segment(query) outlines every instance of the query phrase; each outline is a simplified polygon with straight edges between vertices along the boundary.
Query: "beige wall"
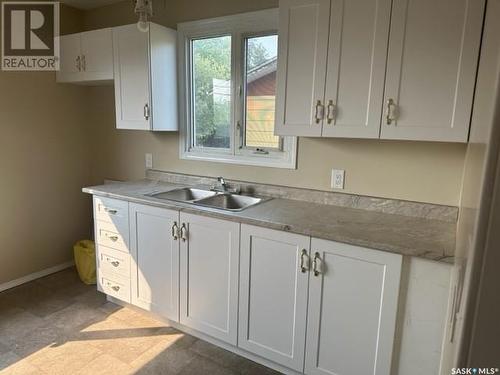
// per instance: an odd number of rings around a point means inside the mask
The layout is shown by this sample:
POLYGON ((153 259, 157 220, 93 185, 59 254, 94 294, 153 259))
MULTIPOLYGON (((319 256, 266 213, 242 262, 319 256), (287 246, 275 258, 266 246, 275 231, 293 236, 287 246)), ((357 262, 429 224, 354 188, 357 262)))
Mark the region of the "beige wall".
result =
MULTIPOLYGON (((89 183, 90 165, 88 146, 89 140, 85 120, 85 112, 86 88, 56 84, 54 72, 0 72, 0 208, 0 284, 72 260, 72 242, 89 236, 91 220, 90 199, 81 193, 81 187, 89 183)), ((74 32, 81 29, 82 15, 78 11, 62 7, 62 32, 74 32)))
MULTIPOLYGON (((456 144, 362 140, 353 140, 300 138, 299 143, 298 170, 287 170, 179 160, 178 133, 162 134, 114 130, 113 90, 109 87, 92 89, 91 102, 88 108, 94 130, 93 137, 95 160, 92 175, 97 182, 104 178, 129 179, 144 177, 144 153, 153 152, 154 168, 165 170, 214 176, 223 175, 229 178, 326 190, 330 190, 330 174, 332 168, 346 169, 346 192, 367 195, 453 205, 458 205, 466 145, 456 144)), ((155 22, 173 27, 179 22, 196 19, 225 15, 277 6, 278 2, 274 0, 247 1, 243 0, 217 0, 211 1, 191 0, 155 2, 155 22)), ((126 1, 121 3, 86 12, 84 23, 86 30, 136 22, 130 2, 126 1)))

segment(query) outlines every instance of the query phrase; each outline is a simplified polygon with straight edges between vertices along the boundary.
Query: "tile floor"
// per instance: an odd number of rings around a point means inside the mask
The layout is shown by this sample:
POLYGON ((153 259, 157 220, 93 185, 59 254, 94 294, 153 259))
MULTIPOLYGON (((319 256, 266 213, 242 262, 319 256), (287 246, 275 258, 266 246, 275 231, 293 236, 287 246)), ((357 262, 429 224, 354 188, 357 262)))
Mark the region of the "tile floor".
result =
POLYGON ((95 286, 87 286, 80 282, 73 268, 0 293, 0 374, 18 374, 22 375, 41 374, 51 375, 66 374, 113 375, 138 374, 185 375, 189 374, 230 375, 238 374, 245 375, 269 375, 278 373, 203 341, 181 332, 134 310, 120 307, 106 301, 104 295, 96 291, 95 286))

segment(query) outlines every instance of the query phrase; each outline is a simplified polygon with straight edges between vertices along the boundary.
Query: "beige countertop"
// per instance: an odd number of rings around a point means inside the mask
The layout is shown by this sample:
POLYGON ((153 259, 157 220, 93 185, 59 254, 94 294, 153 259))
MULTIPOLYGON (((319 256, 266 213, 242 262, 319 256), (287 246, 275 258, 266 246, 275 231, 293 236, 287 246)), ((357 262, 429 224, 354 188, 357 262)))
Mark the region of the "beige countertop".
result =
POLYGON ((280 230, 394 253, 440 261, 452 262, 455 247, 456 223, 433 219, 412 217, 337 206, 326 204, 321 204, 289 199, 275 198, 239 212, 232 212, 198 206, 188 203, 183 203, 158 199, 145 194, 168 191, 184 186, 150 180, 114 183, 83 188, 83 192, 91 194, 187 212, 280 230))

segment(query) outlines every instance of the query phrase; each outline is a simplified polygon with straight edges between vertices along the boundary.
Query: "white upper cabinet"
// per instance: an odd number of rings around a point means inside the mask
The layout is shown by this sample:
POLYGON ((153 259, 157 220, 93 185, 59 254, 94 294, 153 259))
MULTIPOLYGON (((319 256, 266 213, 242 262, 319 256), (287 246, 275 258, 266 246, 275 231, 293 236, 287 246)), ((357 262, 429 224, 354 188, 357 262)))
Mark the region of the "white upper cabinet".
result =
POLYGON ((323 103, 325 83, 330 5, 330 0, 280 0, 279 27, 279 40, 276 113, 275 133, 281 135, 310 136, 320 136, 323 122, 323 103))
POLYGON ((467 142, 478 59, 484 6, 484 0, 394 0, 388 58, 385 103, 386 108, 381 130, 381 139, 400 139, 442 141, 467 142))
POLYGON ((240 229, 239 223, 199 216, 181 212, 180 217, 180 312, 180 323, 225 342, 236 345, 237 341, 238 287, 240 229))
POLYGON ((98 80, 113 80, 113 60, 112 37, 111 29, 107 29, 97 30, 81 33, 82 68, 84 71, 87 79, 95 81, 98 80))
POLYGON ((149 130, 151 126, 150 89, 149 39, 149 35, 138 30, 136 25, 129 25, 113 29, 114 61, 116 119, 116 125, 117 129, 130 129, 149 130))
POLYGON ((113 28, 114 73, 116 114, 116 129, 172 131, 178 130, 177 109, 177 82, 176 59, 176 31, 151 23, 149 31, 145 33, 138 30, 135 24, 113 28))
POLYGON ((357 375, 361 374, 390 375, 397 311, 402 261, 402 256, 313 238, 311 244, 311 274, 309 292, 308 319, 305 373, 309 375, 357 375))
POLYGON ((391 7, 391 0, 331 0, 330 33, 328 51, 328 65, 324 103, 325 107, 325 117, 322 130, 322 135, 328 137, 378 138, 379 134, 384 85, 385 66, 391 7))
POLYGON ((136 204, 130 204, 130 248, 132 257, 131 274, 131 303, 135 305, 175 321, 179 321, 179 241, 176 230, 178 226, 179 213, 177 211, 136 204))
POLYGON ((81 38, 80 34, 71 34, 71 35, 60 36, 60 70, 56 72, 56 76, 57 82, 77 82, 81 76, 81 38))
POLYGON ((430 0, 281 0, 280 15, 278 78, 278 92, 275 133, 281 135, 392 139, 461 142, 467 142, 479 51, 484 7, 484 0, 445 0, 438 2, 430 0))
POLYGON ((113 69, 112 42, 111 29, 104 29, 63 36, 60 39, 60 69, 56 74, 57 82, 61 82, 87 84, 96 84, 102 82, 109 82, 113 80, 113 69))
POLYGON ((239 329, 238 346, 248 351, 300 372, 303 370, 306 330, 307 302, 309 275, 309 257, 310 237, 242 224, 241 235, 239 329))

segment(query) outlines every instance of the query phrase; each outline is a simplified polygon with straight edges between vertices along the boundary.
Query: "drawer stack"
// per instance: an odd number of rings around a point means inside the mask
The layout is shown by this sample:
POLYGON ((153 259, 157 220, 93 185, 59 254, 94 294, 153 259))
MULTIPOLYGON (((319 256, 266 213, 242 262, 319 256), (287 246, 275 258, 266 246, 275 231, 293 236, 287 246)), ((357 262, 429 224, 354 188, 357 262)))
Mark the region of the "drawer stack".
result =
POLYGON ((129 303, 131 299, 131 286, 129 240, 129 225, 128 202, 121 201, 109 198, 99 197, 94 197, 94 215, 95 239, 97 250, 97 284, 98 288, 101 292, 129 303))

